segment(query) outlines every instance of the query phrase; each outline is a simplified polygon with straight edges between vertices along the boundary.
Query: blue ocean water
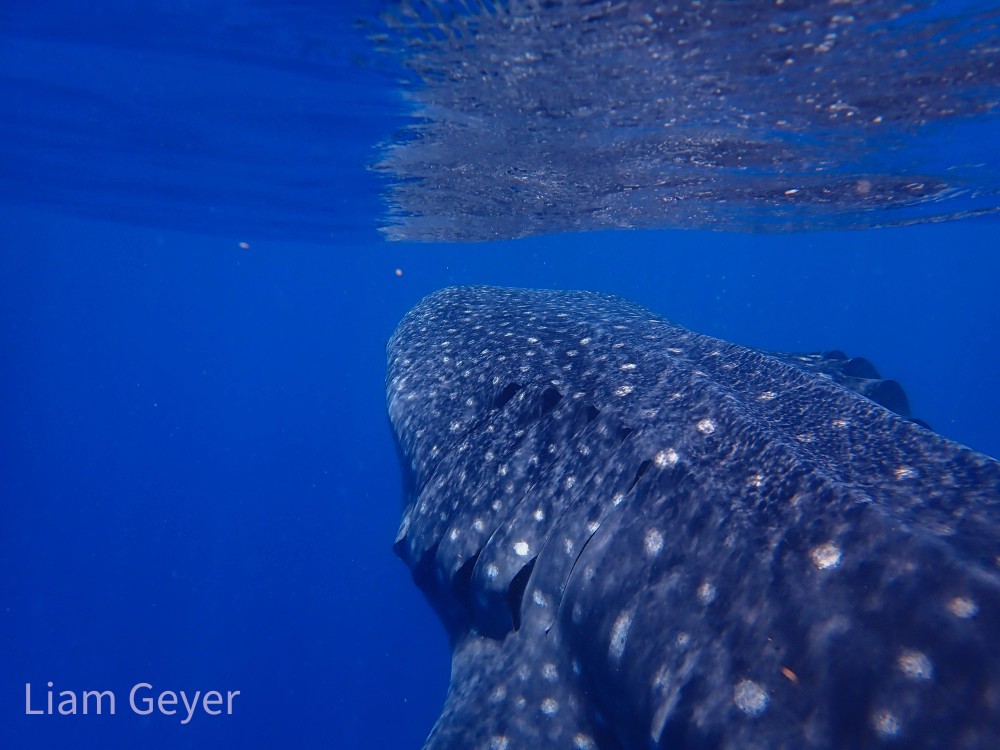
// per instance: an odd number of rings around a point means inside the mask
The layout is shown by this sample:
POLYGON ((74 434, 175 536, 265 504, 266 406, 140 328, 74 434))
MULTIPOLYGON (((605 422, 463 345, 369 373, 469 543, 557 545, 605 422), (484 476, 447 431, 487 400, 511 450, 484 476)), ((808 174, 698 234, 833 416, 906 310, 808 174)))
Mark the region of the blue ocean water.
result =
MULTIPOLYGON (((915 413, 946 437, 1000 456, 997 220, 988 216, 891 228, 770 233, 668 230, 555 234, 481 244, 388 242, 383 236, 387 179, 371 168, 408 122, 400 61, 379 56, 369 36, 387 2, 288 3, 214 0, 195 3, 6 4, 0 11, 0 325, 4 366, 0 419, 0 747, 419 747, 438 713, 447 684, 448 649, 441 629, 391 550, 401 501, 399 473, 384 408, 384 343, 403 314, 423 296, 445 285, 472 283, 598 290, 627 296, 697 331, 774 351, 838 349, 866 356, 905 387, 915 413), (159 690, 239 690, 232 716, 137 716, 127 708, 128 690, 142 681, 159 690), (118 700, 115 716, 26 716, 25 683, 30 683, 40 707, 49 680, 57 691, 112 690, 118 700)), ((996 162, 997 122, 973 121, 980 142, 934 131, 939 164, 996 162)))

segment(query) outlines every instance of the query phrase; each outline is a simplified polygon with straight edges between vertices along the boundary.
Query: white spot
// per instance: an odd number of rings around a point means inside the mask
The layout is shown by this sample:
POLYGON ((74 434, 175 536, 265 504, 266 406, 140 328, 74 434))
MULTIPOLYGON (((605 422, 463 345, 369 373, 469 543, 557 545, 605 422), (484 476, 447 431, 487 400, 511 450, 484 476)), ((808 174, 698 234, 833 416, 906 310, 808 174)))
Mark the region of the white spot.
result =
POLYGON ((481 532, 485 530, 485 525, 482 519, 475 519, 473 523, 473 529, 477 532, 481 532))
POLYGON ((644 538, 644 548, 647 555, 651 557, 655 556, 660 553, 663 547, 663 537, 660 531, 656 529, 649 529, 644 538))
POLYGON ((630 612, 622 612, 615 621, 612 628, 609 649, 609 654, 613 660, 619 660, 623 654, 632 620, 632 616, 630 612))
POLYGON ((939 522, 931 522, 929 528, 934 534, 942 536, 953 536, 956 532, 954 527, 948 524, 939 522))
POLYGON ((757 488, 763 487, 763 474, 758 473, 751 476, 749 482, 750 486, 757 488))
POLYGON ((734 688, 734 702, 739 709, 749 716, 758 716, 766 709, 769 699, 767 694, 761 686, 752 680, 742 680, 734 688))
POLYGON ((458 421, 452 421, 450 424, 450 431, 454 433, 460 431, 462 427, 461 423, 458 421))
POLYGON ((702 434, 707 435, 713 434, 716 428, 714 422, 710 419, 706 418, 701 420, 697 424, 697 428, 702 434))
POLYGON ((534 337, 528 337, 527 342, 530 344, 535 344, 539 343, 539 339, 538 339, 534 337))
POLYGON ((678 646, 683 647, 687 646, 690 641, 690 637, 688 633, 682 631, 678 634, 676 638, 676 642, 678 646))
POLYGON ((502 735, 497 735, 492 737, 490 745, 490 750, 508 750, 509 746, 509 741, 507 737, 502 735))
POLYGON ((536 588, 533 593, 533 600, 536 605, 543 608, 547 606, 547 601, 545 597, 541 591, 536 588))
POLYGON ((567 489, 571 489, 575 486, 576 482, 575 476, 568 476, 565 480, 565 486, 567 489))
POLYGON ((573 746, 575 750, 596 750, 596 742, 589 736, 578 732, 573 739, 573 746))
POLYGON ((494 564, 492 563, 487 566, 486 571, 487 578, 490 580, 496 579, 499 574, 499 568, 494 564))
POLYGON ((533 516, 536 521, 540 522, 544 520, 545 516, 544 512, 540 507, 534 511, 533 516))
POLYGON ((559 705, 557 701, 550 697, 546 697, 541 704, 541 712, 547 716, 553 716, 559 711, 559 705))
POLYGON ((844 419, 835 419, 831 421, 831 426, 835 428, 844 428, 848 426, 848 421, 844 419))
POLYGON ((506 687, 502 685, 495 688, 488 701, 492 704, 497 704, 501 702, 505 699, 506 695, 506 687))
POLYGON ((550 682, 555 682, 558 678, 558 671, 553 663, 545 663, 542 668, 542 674, 543 678, 550 682))
POLYGON ((600 527, 600 521, 593 521, 588 524, 587 528, 589 533, 592 534, 596 532, 600 527))
POLYGON ((708 605, 716 598, 717 592, 716 588, 710 581, 705 581, 698 587, 697 595, 700 602, 704 605, 708 605))
POLYGON ((572 539, 568 538, 564 538, 563 542, 564 550, 567 555, 572 555, 575 549, 575 545, 572 539))
POLYGON ((514 543, 513 548, 516 554, 521 557, 527 557, 530 551, 530 547, 528 543, 524 541, 518 541, 514 543))
POLYGON ((509 470, 508 464, 501 464, 498 468, 498 472, 500 476, 506 476, 509 470))
POLYGON ((911 679, 924 680, 928 680, 932 678, 933 674, 933 666, 927 656, 921 652, 914 650, 902 652, 897 661, 897 665, 904 674, 911 679))
POLYGON ((616 396, 623 397, 629 395, 633 391, 633 387, 629 385, 622 385, 615 390, 614 393, 616 396))
POLYGON ((899 466, 894 472, 895 478, 898 480, 902 480, 915 478, 917 474, 916 470, 910 467, 904 466, 899 466))
POLYGON ((899 732, 901 727, 898 719, 893 713, 887 710, 882 710, 875 713, 872 718, 873 725, 877 733, 884 738, 890 738, 896 736, 899 732))
POLYGON ((653 680, 652 685, 655 691, 662 692, 671 685, 671 671, 668 665, 664 664, 658 671, 653 680))
POLYGON ((623 501, 625 496, 621 493, 617 493, 612 500, 612 505, 615 507, 619 506, 623 501))
POLYGON ((772 391, 765 391, 760 394, 757 398, 757 400, 763 402, 767 402, 772 400, 776 397, 776 393, 772 391))
POLYGON ((672 467, 678 462, 679 457, 676 451, 672 448, 663 451, 659 451, 654 457, 654 464, 659 468, 672 467))
POLYGON ((591 342, 591 338, 590 337, 586 337, 579 340, 580 345, 586 346, 587 345, 591 342))
POLYGON ((459 535, 459 531, 456 527, 450 530, 449 537, 452 542, 453 541, 457 540, 457 539, 459 535))
POLYGON ((621 371, 632 371, 636 369, 636 364, 632 363, 627 363, 620 366, 621 371))
POLYGON ((400 527, 397 533, 397 539, 403 539, 407 534, 412 523, 412 518, 408 513, 403 519, 400 527))
POLYGON ((978 605, 971 599, 964 597, 954 597, 947 605, 948 610, 957 617, 965 619, 973 617, 978 613, 978 605))
POLYGON ((841 550, 832 542, 827 542, 812 549, 810 555, 813 563, 819 570, 824 570, 838 567, 841 561, 842 555, 841 550))

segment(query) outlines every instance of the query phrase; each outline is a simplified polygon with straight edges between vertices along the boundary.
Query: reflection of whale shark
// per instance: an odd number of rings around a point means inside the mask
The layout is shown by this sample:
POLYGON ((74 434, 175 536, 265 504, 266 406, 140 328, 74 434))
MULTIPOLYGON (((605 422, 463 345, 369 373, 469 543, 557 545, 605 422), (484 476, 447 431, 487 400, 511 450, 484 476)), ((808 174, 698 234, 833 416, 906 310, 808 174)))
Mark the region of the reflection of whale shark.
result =
MULTIPOLYGON (((447 627, 453 650, 452 681, 444 710, 427 743, 428 748, 727 748, 1000 747, 1000 463, 950 442, 839 384, 818 356, 800 364, 689 332, 625 300, 589 293, 455 287, 430 296, 406 316, 389 344, 388 407, 407 475, 405 514, 395 547, 447 627)), ((848 378, 872 374, 830 356, 848 378)))

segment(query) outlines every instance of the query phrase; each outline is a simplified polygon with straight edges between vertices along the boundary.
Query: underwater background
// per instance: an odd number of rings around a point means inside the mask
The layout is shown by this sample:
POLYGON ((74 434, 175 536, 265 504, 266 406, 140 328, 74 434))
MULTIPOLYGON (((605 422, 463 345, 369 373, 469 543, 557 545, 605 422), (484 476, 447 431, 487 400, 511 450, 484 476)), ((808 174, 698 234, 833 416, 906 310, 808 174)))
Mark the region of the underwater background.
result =
MULTIPOLYGON (((400 512, 401 479, 384 405, 385 342, 404 313, 426 294, 452 283, 586 289, 626 296, 693 330, 749 346, 782 351, 841 350, 870 358, 883 376, 902 382, 915 414, 944 436, 993 456, 1000 456, 1000 329, 998 221, 987 209, 996 196, 999 132, 995 116, 970 119, 959 136, 942 125, 932 134, 936 163, 989 165, 963 219, 872 229, 836 227, 780 233, 668 228, 550 234, 480 243, 416 242, 384 236, 388 176, 377 166, 393 138, 406 143, 412 99, 399 94, 409 70, 371 42, 388 2, 296 3, 226 0, 5 4, 0 10, 0 357, 0 748, 419 747, 440 710, 448 680, 448 648, 443 631, 391 549, 400 512), (127 709, 127 690, 139 681, 161 690, 240 690, 232 716, 136 716, 127 709), (49 680, 56 690, 114 690, 118 700, 116 716, 25 716, 25 683, 42 692, 49 680)), ((979 83, 996 100, 996 73, 979 83)))

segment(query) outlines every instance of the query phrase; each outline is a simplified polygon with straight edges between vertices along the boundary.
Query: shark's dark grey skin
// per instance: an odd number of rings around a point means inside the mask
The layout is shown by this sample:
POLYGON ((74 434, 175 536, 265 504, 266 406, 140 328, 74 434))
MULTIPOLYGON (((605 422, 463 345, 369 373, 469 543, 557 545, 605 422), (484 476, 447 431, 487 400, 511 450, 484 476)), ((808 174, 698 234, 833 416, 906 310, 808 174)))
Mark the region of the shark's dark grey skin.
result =
POLYGON ((388 345, 388 407, 407 478, 405 510, 396 548, 446 625, 453 648, 452 678, 445 707, 425 746, 432 749, 521 748, 989 748, 1000 747, 1000 465, 880 406, 812 367, 690 332, 632 303, 594 293, 473 288, 444 289, 423 301, 405 317, 388 345))

